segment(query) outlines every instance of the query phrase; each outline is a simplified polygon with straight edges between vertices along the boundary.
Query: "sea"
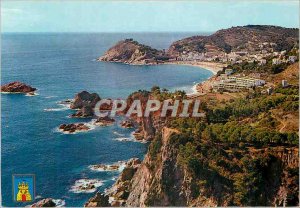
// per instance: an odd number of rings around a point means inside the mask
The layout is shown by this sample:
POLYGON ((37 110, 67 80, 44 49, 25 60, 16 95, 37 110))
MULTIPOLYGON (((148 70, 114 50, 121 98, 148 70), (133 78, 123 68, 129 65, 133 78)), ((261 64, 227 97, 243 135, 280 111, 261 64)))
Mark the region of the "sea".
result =
POLYGON ((14 81, 21 81, 38 89, 36 96, 28 96, 20 94, 1 94, 1 183, 2 205, 9 207, 22 207, 33 203, 18 203, 14 201, 12 179, 13 174, 35 174, 35 202, 43 198, 53 198, 60 206, 80 207, 98 191, 103 191, 114 183, 121 171, 99 171, 91 170, 88 166, 99 164, 110 164, 120 161, 125 161, 135 157, 143 159, 149 144, 135 141, 132 137, 133 129, 122 129, 119 124, 123 118, 119 117, 113 126, 99 127, 92 126, 90 119, 76 119, 68 116, 75 112, 59 102, 68 99, 72 99, 79 92, 84 90, 98 93, 101 98, 125 98, 132 92, 140 89, 149 90, 155 85, 172 90, 184 90, 188 93, 192 93, 192 86, 213 76, 210 71, 196 67, 177 65, 134 66, 118 63, 106 63, 95 60, 118 41, 127 38, 132 38, 142 43, 160 49, 167 49, 172 42, 196 34, 184 33, 44 33, 3 33, 1 37, 1 83, 5 84, 14 81), (90 124, 93 130, 72 134, 61 133, 57 129, 60 124, 82 122, 90 124), (91 180, 95 182, 95 189, 90 192, 78 191, 79 186, 91 180))

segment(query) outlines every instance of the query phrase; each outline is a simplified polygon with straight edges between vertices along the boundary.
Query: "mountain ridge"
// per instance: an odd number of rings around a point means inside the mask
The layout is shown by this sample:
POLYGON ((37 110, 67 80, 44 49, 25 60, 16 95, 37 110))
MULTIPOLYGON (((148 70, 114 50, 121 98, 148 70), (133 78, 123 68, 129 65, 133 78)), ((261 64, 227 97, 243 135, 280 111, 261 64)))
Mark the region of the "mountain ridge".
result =
POLYGON ((298 28, 287 28, 278 26, 264 25, 248 25, 244 26, 237 26, 225 29, 221 29, 210 35, 204 36, 205 35, 187 37, 173 42, 167 50, 158 50, 146 45, 140 43, 131 39, 127 39, 120 41, 105 52, 106 53, 97 59, 100 61, 119 62, 133 65, 154 64, 158 64, 167 62, 171 60, 178 60, 183 56, 188 53, 206 54, 208 56, 223 56, 232 52, 246 52, 250 54, 254 54, 261 49, 265 43, 270 44, 270 49, 273 51, 289 50, 298 44, 299 39, 298 35, 299 31, 298 28))

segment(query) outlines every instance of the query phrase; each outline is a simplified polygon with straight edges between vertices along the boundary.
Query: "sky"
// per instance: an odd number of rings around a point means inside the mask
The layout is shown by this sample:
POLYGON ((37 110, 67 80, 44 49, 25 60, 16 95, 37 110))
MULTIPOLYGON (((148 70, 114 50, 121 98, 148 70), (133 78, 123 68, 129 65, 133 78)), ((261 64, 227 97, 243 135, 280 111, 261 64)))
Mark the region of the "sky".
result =
POLYGON ((299 1, 288 0, 274 1, 255 1, 251 0, 231 1, 143 1, 111 1, 79 0, 73 1, 69 0, 61 1, 56 0, 48 1, 2 0, 1 5, 1 31, 4 32, 212 32, 220 29, 251 24, 273 25, 298 28, 299 26, 299 1))

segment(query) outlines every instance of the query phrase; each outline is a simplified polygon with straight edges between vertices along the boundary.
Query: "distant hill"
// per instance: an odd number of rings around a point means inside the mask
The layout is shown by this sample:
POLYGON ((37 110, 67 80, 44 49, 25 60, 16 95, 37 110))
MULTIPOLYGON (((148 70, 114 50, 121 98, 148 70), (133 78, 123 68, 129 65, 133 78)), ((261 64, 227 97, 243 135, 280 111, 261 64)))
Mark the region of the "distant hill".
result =
POLYGON ((298 35, 299 29, 287 28, 275 26, 249 25, 247 26, 239 26, 220 30, 209 36, 194 36, 177 41, 171 44, 167 52, 155 49, 149 46, 143 45, 132 39, 128 39, 120 41, 112 47, 102 56, 97 60, 101 61, 118 62, 136 65, 151 64, 158 64, 168 60, 171 58, 176 58, 182 55, 190 52, 203 53, 214 55, 218 55, 233 52, 246 52, 250 54, 256 54, 262 51, 263 48, 267 48, 268 51, 276 51, 289 50, 298 44, 299 37, 298 35))
POLYGON ((259 45, 265 42, 274 43, 274 48, 276 51, 287 50, 291 49, 298 42, 299 38, 298 34, 300 30, 292 28, 287 28, 275 26, 251 25, 244 26, 232 27, 228 29, 223 29, 218 31, 211 35, 207 36, 195 36, 187 38, 174 42, 170 47, 168 51, 170 55, 176 56, 184 51, 189 52, 193 51, 196 52, 225 52, 227 53, 235 51, 243 51, 254 52, 259 49, 259 45))
POLYGON ((120 62, 130 64, 155 64, 160 60, 164 60, 164 51, 154 49, 149 46, 144 45, 137 42, 132 39, 127 39, 120 41, 115 45, 108 50, 105 54, 98 59, 99 61, 120 62))

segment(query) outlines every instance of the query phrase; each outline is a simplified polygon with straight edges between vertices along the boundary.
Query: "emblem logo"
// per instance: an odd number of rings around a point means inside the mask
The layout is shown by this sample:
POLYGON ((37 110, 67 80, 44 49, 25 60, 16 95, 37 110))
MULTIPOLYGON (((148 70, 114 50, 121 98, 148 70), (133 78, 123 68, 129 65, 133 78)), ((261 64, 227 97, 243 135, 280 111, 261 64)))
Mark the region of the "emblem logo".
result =
POLYGON ((35 176, 32 174, 26 174, 22 175, 13 175, 13 192, 14 200, 18 202, 29 202, 34 200, 35 196, 35 176))

